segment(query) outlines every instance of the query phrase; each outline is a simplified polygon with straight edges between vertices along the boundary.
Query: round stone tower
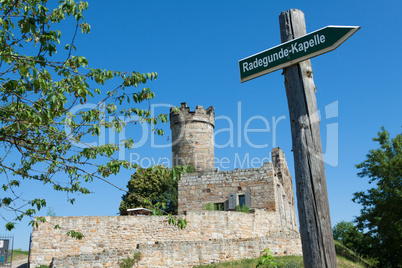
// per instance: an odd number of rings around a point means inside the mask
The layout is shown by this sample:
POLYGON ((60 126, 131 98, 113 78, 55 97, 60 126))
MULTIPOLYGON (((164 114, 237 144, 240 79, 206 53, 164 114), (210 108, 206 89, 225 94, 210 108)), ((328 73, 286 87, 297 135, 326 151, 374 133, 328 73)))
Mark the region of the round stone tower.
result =
POLYGON ((205 110, 202 106, 196 106, 195 111, 191 112, 186 103, 181 103, 180 113, 175 113, 171 107, 170 114, 170 126, 172 133, 172 158, 173 166, 184 165, 190 165, 195 167, 197 171, 214 170, 214 123, 215 119, 214 108, 211 106, 205 110))

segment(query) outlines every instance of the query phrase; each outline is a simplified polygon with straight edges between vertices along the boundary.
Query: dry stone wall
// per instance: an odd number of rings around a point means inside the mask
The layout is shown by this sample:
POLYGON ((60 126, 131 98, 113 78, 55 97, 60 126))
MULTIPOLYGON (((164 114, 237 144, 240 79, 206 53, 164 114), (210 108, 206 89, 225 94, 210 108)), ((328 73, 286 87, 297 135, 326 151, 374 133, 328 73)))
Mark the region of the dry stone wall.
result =
POLYGON ((178 267, 178 262, 182 268, 202 263, 208 263, 242 258, 252 251, 252 256, 258 253, 267 246, 276 248, 276 254, 301 254, 301 247, 299 233, 290 228, 283 228, 280 224, 277 213, 257 210, 254 214, 235 212, 206 211, 202 212, 190 212, 185 216, 188 223, 187 229, 179 230, 167 223, 167 218, 163 216, 144 216, 140 217, 130 216, 74 217, 46 217, 48 223, 41 224, 33 230, 30 260, 30 267, 35 267, 41 265, 49 265, 52 260, 55 267, 101 267, 117 267, 118 261, 132 254, 136 250, 141 252, 143 257, 140 263, 140 267, 178 267), (65 235, 66 231, 72 229, 83 232, 86 238, 79 241, 65 235), (60 225, 63 229, 54 229, 50 223, 60 225), (231 254, 238 251, 243 254, 231 254))

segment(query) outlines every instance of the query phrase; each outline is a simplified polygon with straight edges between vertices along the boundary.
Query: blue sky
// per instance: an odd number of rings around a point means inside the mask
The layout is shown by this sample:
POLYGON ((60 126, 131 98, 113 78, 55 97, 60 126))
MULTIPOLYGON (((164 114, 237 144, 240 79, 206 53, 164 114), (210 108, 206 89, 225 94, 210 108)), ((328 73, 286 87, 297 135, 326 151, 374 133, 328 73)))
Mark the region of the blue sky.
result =
MULTIPOLYGON (((398 33, 401 23, 398 18, 402 5, 400 1, 181 1, 114 1, 98 0, 89 2, 89 9, 85 14, 85 20, 93 26, 90 35, 79 35, 76 42, 77 54, 87 56, 90 66, 121 71, 158 72, 158 80, 146 84, 157 94, 153 104, 156 112, 168 113, 170 106, 186 102, 193 110, 197 104, 205 107, 214 106, 217 118, 215 127, 217 147, 215 153, 222 169, 244 168, 266 160, 273 147, 281 147, 285 154, 293 177, 294 171, 289 116, 282 71, 275 72, 242 84, 239 77, 238 60, 280 44, 280 38, 278 17, 280 12, 293 8, 301 9, 305 14, 308 33, 329 25, 361 26, 360 30, 336 50, 312 59, 313 74, 317 90, 316 96, 321 115, 321 133, 324 152, 327 156, 326 174, 332 225, 344 219, 349 221, 359 214, 360 206, 351 201, 354 192, 365 190, 370 186, 365 179, 358 178, 355 165, 363 161, 368 150, 377 146, 372 140, 383 125, 393 137, 402 130, 400 61, 402 55, 399 48, 402 38, 398 33), (265 129, 265 131, 245 134, 245 129, 265 129)), ((76 205, 70 205, 65 194, 52 191, 42 185, 28 184, 19 190, 24 194, 41 193, 47 197, 48 204, 58 216, 91 215, 116 215, 123 193, 102 182, 96 181, 89 185, 94 193, 88 196, 76 196, 76 205)), ((125 135, 134 139, 141 146, 130 151, 126 151, 123 157, 146 165, 150 163, 169 163, 171 155, 169 125, 165 124, 165 136, 152 139, 148 128, 140 126, 127 127, 125 135)), ((13 233, 16 239, 14 247, 27 249, 31 228, 23 221, 13 233)), ((118 186, 125 187, 130 177, 130 170, 110 179, 118 186)), ((62 29, 67 41, 72 32, 65 23, 62 29)))

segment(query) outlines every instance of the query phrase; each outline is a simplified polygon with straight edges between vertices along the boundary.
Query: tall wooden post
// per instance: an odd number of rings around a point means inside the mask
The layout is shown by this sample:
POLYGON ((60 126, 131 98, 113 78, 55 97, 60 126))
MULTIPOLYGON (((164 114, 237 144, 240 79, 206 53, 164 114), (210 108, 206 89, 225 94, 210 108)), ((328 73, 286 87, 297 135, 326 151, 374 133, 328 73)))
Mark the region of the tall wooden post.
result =
MULTIPOLYGON (((296 186, 298 207, 304 263, 304 267, 311 268, 337 267, 337 263, 331 226, 328 199, 324 166, 315 93, 315 88, 310 60, 307 60, 283 69, 290 116, 296 180, 296 186)), ((300 10, 292 9, 281 13, 279 17, 282 43, 306 34, 304 13, 300 10)))

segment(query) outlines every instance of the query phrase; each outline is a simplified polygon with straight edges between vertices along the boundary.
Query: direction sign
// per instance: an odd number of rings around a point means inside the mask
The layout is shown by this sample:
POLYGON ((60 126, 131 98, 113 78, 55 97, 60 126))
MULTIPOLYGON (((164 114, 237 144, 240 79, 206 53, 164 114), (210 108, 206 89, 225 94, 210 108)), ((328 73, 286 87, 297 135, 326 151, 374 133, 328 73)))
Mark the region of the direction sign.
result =
POLYGON ((328 26, 318 30, 269 49, 243 59, 239 61, 241 83, 269 73, 289 66, 310 58, 326 53, 335 49, 339 46, 358 30, 361 28, 358 26, 328 26))

